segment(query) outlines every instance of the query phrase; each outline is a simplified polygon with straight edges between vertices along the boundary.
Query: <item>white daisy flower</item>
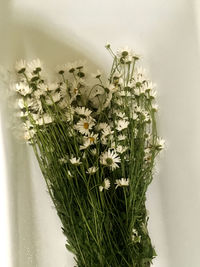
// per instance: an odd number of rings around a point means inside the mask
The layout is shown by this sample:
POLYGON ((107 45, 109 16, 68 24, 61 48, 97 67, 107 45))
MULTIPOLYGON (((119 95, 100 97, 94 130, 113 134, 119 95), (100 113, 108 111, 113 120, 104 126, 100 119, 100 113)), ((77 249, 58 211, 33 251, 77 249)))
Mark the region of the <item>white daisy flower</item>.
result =
POLYGON ((121 161, 120 157, 118 155, 115 151, 112 150, 112 152, 109 148, 109 150, 102 153, 100 157, 100 163, 103 165, 107 166, 112 170, 113 170, 119 167, 117 163, 120 163, 121 161))
POLYGON ((149 122, 150 120, 150 116, 148 112, 144 110, 142 113, 143 118, 144 122, 149 122))
POLYGON ((30 129, 32 130, 28 130, 24 132, 24 138, 27 142, 28 141, 33 138, 36 132, 34 129, 30 129))
POLYGON ((101 192, 104 190, 102 189, 108 190, 110 187, 110 180, 107 178, 105 178, 102 184, 102 185, 99 186, 99 191, 101 192))
POLYGON ((71 164, 76 165, 80 165, 81 164, 80 159, 81 158, 71 157, 73 158, 69 159, 71 163, 71 164))
POLYGON ((97 149, 95 148, 91 149, 90 148, 90 152, 93 154, 91 155, 96 155, 97 153, 97 149))
POLYGON ((122 89, 119 93, 118 91, 118 96, 123 97, 131 97, 132 96, 131 92, 123 90, 122 89))
POLYGON ((135 71, 135 75, 137 76, 141 76, 146 77, 147 73, 146 69, 142 67, 137 67, 135 71))
POLYGON ((56 92, 52 94, 51 95, 46 97, 45 100, 47 105, 52 105, 57 102, 60 101, 61 97, 61 96, 59 92, 56 92))
POLYGON ((32 103, 31 107, 34 111, 39 112, 41 113, 43 110, 42 105, 42 101, 41 103, 40 99, 34 99, 32 103))
POLYGON ((33 105, 33 102, 31 98, 26 98, 26 100, 22 98, 21 98, 19 99, 18 100, 18 105, 21 109, 25 109, 23 108, 29 107, 33 105))
POLYGON ((142 113, 143 111, 141 107, 136 105, 134 107, 134 111, 137 113, 142 113))
POLYGON ((128 179, 124 178, 120 178, 122 179, 116 179, 115 183, 116 185, 116 187, 115 188, 127 186, 129 186, 129 177, 128 179))
POLYGON ((58 89, 59 87, 58 83, 50 83, 49 85, 48 83, 47 90, 50 91, 54 91, 58 89))
POLYGON ((84 141, 83 145, 80 146, 80 150, 82 150, 86 149, 91 145, 96 143, 98 136, 98 134, 90 133, 92 134, 88 134, 90 135, 84 137, 83 139, 84 141))
POLYGON ((133 53, 132 48, 131 50, 128 46, 124 46, 126 47, 123 47, 117 50, 117 56, 120 58, 127 58, 131 57, 132 58, 133 53))
POLYGON ((65 70, 71 73, 72 73, 76 70, 77 64, 77 62, 70 62, 66 64, 65 65, 65 70))
POLYGON ((102 130, 108 127, 111 127, 106 123, 99 123, 96 127, 97 130, 102 130))
POLYGON ((41 125, 48 124, 53 122, 53 118, 48 114, 47 113, 45 114, 40 118, 38 119, 37 124, 41 125))
POLYGON ((120 145, 119 144, 116 148, 116 152, 120 154, 123 154, 128 148, 128 147, 120 145))
POLYGON ((103 137, 105 137, 109 135, 112 135, 114 133, 113 129, 112 131, 110 126, 108 126, 108 127, 103 129, 102 132, 103 137))
POLYGON ((87 173, 89 174, 93 174, 97 172, 98 168, 98 167, 93 166, 93 167, 88 168, 87 173))
POLYGON ((113 93, 119 90, 118 86, 117 86, 113 84, 109 84, 111 85, 107 85, 109 86, 107 87, 109 91, 109 92, 113 93))
POLYGON ((159 137, 158 139, 157 137, 157 147, 159 150, 163 150, 165 148, 165 144, 166 144, 165 140, 159 137))
POLYGON ((149 83, 145 83, 144 88, 145 86, 145 91, 149 92, 153 90, 155 90, 156 86, 156 84, 151 82, 147 82, 149 83))
POLYGON ((22 60, 17 61, 15 65, 15 68, 18 73, 23 73, 26 69, 26 65, 27 67, 25 60, 20 59, 22 60))
POLYGON ((64 65, 57 65, 55 69, 55 71, 59 74, 64 74, 64 72, 65 72, 67 68, 66 64, 62 64, 64 65))
POLYGON ((22 95, 25 96, 28 94, 31 94, 32 92, 32 88, 28 86, 28 85, 21 82, 19 83, 17 83, 16 86, 16 91, 22 95))
POLYGON ((94 120, 93 118, 89 117, 85 118, 81 118, 74 127, 77 130, 82 134, 87 135, 89 135, 90 132, 89 132, 93 127, 95 125, 94 120))
POLYGON ((137 112, 136 114, 135 111, 132 111, 130 115, 133 120, 137 120, 138 118, 137 112))
POLYGON ((74 115, 74 110, 75 109, 71 108, 67 110, 64 115, 65 115, 67 122, 69 122, 73 121, 74 115))
POLYGON ((107 145, 108 141, 108 138, 105 136, 101 136, 101 140, 100 138, 101 142, 101 144, 106 145, 107 145))
POLYGON ((121 131, 127 128, 129 124, 129 121, 125 120, 119 120, 118 122, 117 120, 117 125, 116 129, 119 131, 121 131))
POLYGON ((33 94, 34 94, 35 98, 39 99, 41 96, 46 94, 46 92, 40 89, 36 89, 38 90, 35 90, 33 94))
POLYGON ((17 113, 17 117, 19 117, 23 118, 28 116, 28 112, 26 111, 19 111, 21 112, 17 113))
POLYGON ((152 110, 156 112, 158 111, 158 104, 154 104, 156 103, 152 104, 152 110))
POLYGON ((128 119, 125 113, 120 111, 116 111, 117 118, 118 117, 122 119, 128 119))
POLYGON ((106 42, 105 47, 107 49, 109 49, 111 46, 112 45, 108 42, 106 42))
POLYGON ((142 85, 141 87, 136 87, 134 90, 134 94, 138 96, 139 96, 145 93, 145 89, 142 85))
POLYGON ((146 161, 150 161, 151 159, 151 152, 150 148, 146 148, 144 151, 145 155, 144 156, 144 160, 146 161))
POLYGON ((149 93, 149 97, 153 99, 155 99, 157 95, 157 91, 155 90, 150 90, 149 93))
POLYGON ((69 106, 69 102, 65 99, 62 99, 58 104, 58 106, 62 109, 64 109, 68 107, 69 106))
POLYGON ((76 113, 80 115, 86 116, 87 117, 91 115, 92 111, 87 108, 83 107, 76 107, 75 110, 76 113))
POLYGON ((98 71, 97 69, 96 73, 92 73, 91 75, 94 79, 95 78, 99 79, 101 76, 102 74, 99 69, 98 71))
POLYGON ((36 59, 32 60, 29 64, 28 62, 28 69, 30 72, 34 72, 37 71, 38 72, 42 70, 42 61, 41 63, 40 59, 36 59))
POLYGON ((72 175, 69 169, 67 172, 70 178, 71 176, 72 178, 72 175))
POLYGON ((127 136, 121 134, 119 135, 118 135, 117 139, 118 137, 118 141, 122 141, 127 139, 127 136))
POLYGON ((132 241, 136 243, 141 241, 141 236, 139 236, 137 231, 138 230, 134 229, 132 231, 132 241))

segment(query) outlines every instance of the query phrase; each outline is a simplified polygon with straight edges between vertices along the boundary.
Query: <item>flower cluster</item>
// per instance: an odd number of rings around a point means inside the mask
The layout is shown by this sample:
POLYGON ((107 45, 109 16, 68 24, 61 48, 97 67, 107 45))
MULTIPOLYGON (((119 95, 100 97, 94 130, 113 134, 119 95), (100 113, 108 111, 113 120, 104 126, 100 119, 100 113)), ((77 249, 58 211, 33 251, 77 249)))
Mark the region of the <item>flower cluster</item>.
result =
MULTIPOLYGON (((137 66, 140 57, 127 47, 119 49, 115 54, 109 44, 105 46, 114 58, 110 74, 105 84, 100 71, 92 75, 92 81, 86 70, 85 63, 79 61, 56 67, 57 79, 51 83, 45 76, 43 63, 38 59, 28 63, 23 60, 16 62, 17 81, 14 86, 18 96, 19 115, 23 123, 25 140, 32 145, 39 161, 50 190, 57 187, 60 181, 64 181, 64 187, 69 182, 70 187, 74 182, 74 188, 81 196, 88 192, 90 204, 93 198, 90 194, 94 192, 102 200, 101 208, 105 201, 104 197, 112 197, 111 202, 116 203, 122 196, 127 209, 133 206, 138 219, 145 214, 144 212, 140 214, 140 206, 135 205, 136 201, 144 203, 144 192, 151 181, 155 157, 164 147, 165 141, 157 135, 156 122, 156 114, 158 107, 155 101, 157 94, 156 85, 149 80, 144 69, 137 66)), ((131 219, 134 223, 130 229, 134 229, 129 236, 131 242, 135 244, 142 242, 144 232, 137 222, 132 211, 131 219)), ((140 221, 145 224, 146 217, 140 221)), ((55 189, 51 195, 55 198, 55 189)))

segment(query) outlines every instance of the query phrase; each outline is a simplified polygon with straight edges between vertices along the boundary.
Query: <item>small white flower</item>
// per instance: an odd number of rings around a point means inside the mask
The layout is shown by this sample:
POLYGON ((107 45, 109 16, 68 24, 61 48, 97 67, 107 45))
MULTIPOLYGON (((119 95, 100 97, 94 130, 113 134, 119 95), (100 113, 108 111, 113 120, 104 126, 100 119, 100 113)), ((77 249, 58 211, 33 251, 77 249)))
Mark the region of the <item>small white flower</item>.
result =
POLYGON ((64 115, 65 115, 67 123, 68 122, 69 122, 73 121, 74 115, 74 110, 75 109, 71 108, 67 110, 64 115))
POLYGON ((15 67, 16 71, 19 73, 23 73, 26 69, 26 64, 25 60, 20 60, 16 62, 15 67))
POLYGON ((121 118, 122 119, 128 119, 125 113, 120 111, 117 111, 116 113, 117 117, 121 118))
POLYGON ((145 86, 145 91, 149 92, 153 90, 154 91, 156 87, 156 84, 151 82, 147 82, 149 83, 145 83, 144 88, 145 86))
POLYGON ((120 157, 118 155, 115 151, 111 151, 109 148, 109 150, 102 153, 100 157, 100 163, 103 165, 107 166, 112 170, 113 170, 119 167, 117 163, 120 163, 121 161, 120 157))
POLYGON ((120 145, 119 144, 116 148, 117 153, 122 154, 128 149, 128 147, 120 145))
POLYGON ((45 100, 47 105, 52 105, 57 102, 60 101, 61 97, 60 93, 58 92, 56 92, 54 93, 49 96, 47 96, 45 100))
POLYGON ((42 90, 38 89, 34 91, 34 94, 35 98, 39 99, 41 96, 46 94, 47 93, 42 90))
POLYGON ((136 112, 134 111, 131 112, 131 117, 133 120, 137 120, 138 116, 136 112))
POLYGON ((118 137, 118 141, 121 141, 126 140, 127 136, 121 134, 119 135, 118 135, 117 139, 118 137))
POLYGON ((134 94, 138 96, 139 96, 145 93, 145 89, 142 85, 141 87, 136 87, 134 91, 134 94))
POLYGON ((134 111, 137 113, 142 113, 142 111, 143 111, 141 107, 136 105, 135 107, 134 105, 134 111))
POLYGON ((142 67, 137 67, 135 73, 136 76, 141 76, 146 77, 147 73, 146 69, 142 67))
POLYGON ((18 105, 21 109, 25 109, 23 108, 29 107, 33 105, 33 102, 31 98, 26 98, 26 100, 22 98, 21 98, 19 99, 18 100, 18 105))
POLYGON ((89 117, 85 118, 81 118, 74 127, 77 130, 82 134, 87 135, 89 135, 90 132, 89 132, 93 127, 95 125, 94 120, 93 118, 89 117))
POLYGON ((87 171, 88 174, 93 174, 97 172, 98 168, 99 167, 92 166, 94 167, 90 167, 87 171))
POLYGON ((150 120, 150 116, 148 112, 144 110, 142 113, 143 118, 144 122, 149 122, 150 120))
POLYGON ((126 47, 123 47, 117 50, 117 55, 119 58, 123 58, 127 61, 128 61, 130 60, 131 62, 133 53, 132 48, 131 50, 128 46, 124 46, 126 47))
POLYGON ((97 130, 102 130, 110 126, 106 123, 99 123, 96 127, 97 130))
POLYGON ((120 178, 122 179, 116 179, 115 184, 116 184, 116 188, 120 187, 129 186, 129 177, 128 179, 124 178, 120 178))
POLYGON ((96 155, 97 153, 97 149, 95 148, 91 149, 90 148, 90 152, 93 154, 91 155, 96 155))
POLYGON ((91 75, 94 79, 95 78, 99 79, 100 78, 102 74, 101 74, 100 70, 97 70, 96 73, 92 73, 91 75))
POLYGON ((141 236, 139 236, 137 231, 138 230, 134 229, 132 231, 132 241, 136 243, 141 241, 141 236))
POLYGON ((118 96, 123 97, 131 97, 132 96, 131 92, 123 90, 122 90, 118 92, 118 96))
POLYGON ((36 132, 34 129, 29 130, 25 131, 24 135, 24 139, 27 141, 28 141, 33 138, 36 132))
POLYGON ((58 83, 50 83, 49 85, 48 83, 47 90, 50 91, 54 91, 58 89, 59 87, 58 83))
POLYGON ((71 163, 71 164, 76 165, 80 165, 81 164, 80 159, 81 158, 71 157, 73 158, 69 159, 71 163))
POLYGON ((121 131, 127 128, 129 124, 129 121, 125 120, 119 120, 118 122, 117 120, 117 125, 116 129, 119 131, 121 131))
POLYGON ((43 116, 38 119, 36 123, 40 125, 48 124, 53 122, 53 118, 48 114, 44 114, 43 116))
POLYGON ((90 135, 84 137, 83 139, 84 141, 83 145, 80 146, 80 150, 82 150, 86 149, 91 145, 95 144, 97 140, 98 136, 98 134, 90 133, 92 134, 88 134, 90 135))
POLYGON ((29 64, 28 62, 28 68, 30 72, 34 72, 37 71, 38 72, 42 70, 42 61, 41 63, 40 59, 34 59, 36 60, 32 60, 29 64))
POLYGON ((155 99, 157 95, 157 91, 155 90, 150 90, 149 93, 149 97, 153 99, 155 99))
POLYGON ((158 104, 152 104, 152 110, 156 112, 158 111, 158 104))
POLYGON ((109 86, 107 87, 109 91, 109 92, 113 93, 117 91, 118 91, 119 88, 117 88, 119 87, 113 84, 109 84, 111 85, 107 85, 109 86))
POLYGON ((103 189, 108 190, 110 187, 110 180, 107 178, 105 178, 102 185, 99 186, 100 193, 101 191, 102 193, 103 189))
POLYGON ((87 108, 83 107, 76 107, 75 110, 76 113, 80 115, 86 116, 87 117, 91 115, 92 111, 87 108))
POLYGON ((31 94, 32 92, 32 88, 25 84, 21 82, 19 83, 17 83, 16 86, 16 91, 22 95, 25 96, 28 94, 31 94))
POLYGON ((159 137, 158 139, 157 137, 157 146, 159 150, 163 150, 165 147, 165 142, 166 144, 165 140, 159 137))
POLYGON ((103 137, 105 137, 109 135, 111 135, 115 132, 114 131, 110 129, 112 128, 108 125, 108 127, 103 129, 102 132, 103 137))
POLYGON ((67 172, 70 178, 71 176, 72 178, 72 175, 69 169, 67 172))
POLYGON ((108 41, 107 43, 106 41, 105 48, 109 49, 111 45, 108 41))

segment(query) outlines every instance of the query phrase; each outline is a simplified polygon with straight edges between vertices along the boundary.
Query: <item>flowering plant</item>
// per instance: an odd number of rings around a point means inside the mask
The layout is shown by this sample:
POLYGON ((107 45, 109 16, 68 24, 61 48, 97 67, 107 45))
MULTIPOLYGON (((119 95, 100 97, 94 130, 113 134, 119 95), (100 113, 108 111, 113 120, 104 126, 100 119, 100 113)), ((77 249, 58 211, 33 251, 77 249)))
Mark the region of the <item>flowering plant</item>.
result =
POLYGON ((66 248, 74 254, 78 267, 124 266, 145 267, 149 266, 156 255, 149 236, 147 228, 148 217, 145 205, 146 191, 153 178, 153 171, 156 156, 164 146, 164 142, 157 134, 155 115, 158 107, 155 103, 156 92, 153 83, 148 80, 143 69, 135 66, 140 57, 128 48, 123 48, 114 53, 108 44, 107 49, 113 57, 113 62, 110 74, 106 83, 99 71, 93 75, 93 80, 89 79, 84 66, 81 62, 70 63, 57 67, 57 81, 50 84, 43 74, 43 65, 38 59, 28 63, 22 60, 16 63, 17 80, 15 87, 19 97, 18 102, 24 129, 24 138, 32 146, 38 161, 52 199, 62 223, 62 229, 67 238, 66 248))

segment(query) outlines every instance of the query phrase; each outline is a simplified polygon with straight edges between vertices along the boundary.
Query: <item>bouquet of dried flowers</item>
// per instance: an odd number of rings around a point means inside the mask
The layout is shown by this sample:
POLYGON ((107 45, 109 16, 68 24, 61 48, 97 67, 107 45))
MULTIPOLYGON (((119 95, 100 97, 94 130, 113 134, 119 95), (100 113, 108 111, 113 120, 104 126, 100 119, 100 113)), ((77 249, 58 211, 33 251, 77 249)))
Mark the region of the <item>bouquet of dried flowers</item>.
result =
POLYGON ((17 80, 15 86, 18 96, 18 104, 24 129, 24 137, 33 149, 38 161, 52 200, 62 223, 62 229, 67 239, 66 248, 73 253, 78 267, 116 267, 120 266, 143 267, 150 266, 156 254, 148 233, 147 226, 148 218, 145 205, 147 189, 152 180, 155 158, 164 146, 164 140, 158 137, 155 118, 158 107, 155 101, 156 93, 154 84, 147 79, 145 72, 142 68, 136 66, 139 56, 127 47, 120 49, 114 54, 109 44, 105 46, 113 57, 113 61, 110 74, 106 82, 99 71, 90 78, 85 70, 85 66, 80 62, 70 63, 57 67, 57 80, 51 84, 43 73, 43 65, 39 59, 27 63, 21 60, 16 63, 17 80))

